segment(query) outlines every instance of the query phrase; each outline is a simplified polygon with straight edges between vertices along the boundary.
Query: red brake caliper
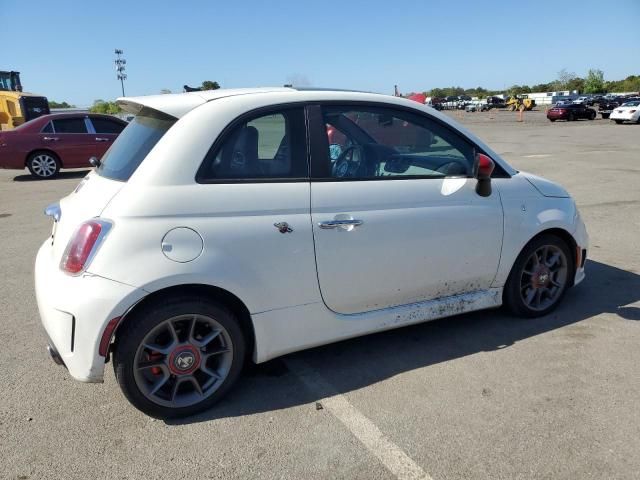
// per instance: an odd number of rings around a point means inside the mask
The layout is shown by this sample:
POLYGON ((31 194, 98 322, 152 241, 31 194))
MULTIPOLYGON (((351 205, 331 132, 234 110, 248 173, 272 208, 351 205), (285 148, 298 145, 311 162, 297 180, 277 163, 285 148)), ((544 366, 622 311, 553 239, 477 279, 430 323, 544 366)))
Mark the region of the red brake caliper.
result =
MULTIPOLYGON (((161 353, 153 352, 148 354, 148 361, 151 362, 155 361, 160 360, 164 357, 161 353)), ((152 367, 150 370, 153 375, 158 376, 162 374, 162 369, 159 367, 152 367)))

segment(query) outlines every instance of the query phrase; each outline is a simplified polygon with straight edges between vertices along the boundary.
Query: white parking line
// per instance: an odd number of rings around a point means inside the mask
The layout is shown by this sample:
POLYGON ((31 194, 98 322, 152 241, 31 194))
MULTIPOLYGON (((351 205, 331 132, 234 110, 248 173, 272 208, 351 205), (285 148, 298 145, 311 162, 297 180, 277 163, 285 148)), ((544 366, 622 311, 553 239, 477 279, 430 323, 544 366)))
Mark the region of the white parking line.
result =
POLYGON ((430 476, 403 451, 383 434, 375 424, 360 412, 341 394, 318 373, 302 360, 291 358, 284 360, 289 370, 298 376, 312 393, 317 396, 323 407, 328 410, 345 425, 348 429, 372 454, 376 456, 389 471, 399 479, 404 480, 433 480, 430 476))

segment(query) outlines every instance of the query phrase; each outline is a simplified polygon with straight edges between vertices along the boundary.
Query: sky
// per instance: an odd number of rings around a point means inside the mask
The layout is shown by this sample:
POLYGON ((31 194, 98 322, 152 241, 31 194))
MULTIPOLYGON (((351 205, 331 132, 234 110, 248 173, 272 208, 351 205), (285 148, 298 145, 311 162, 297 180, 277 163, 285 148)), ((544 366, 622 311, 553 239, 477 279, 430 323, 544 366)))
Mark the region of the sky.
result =
POLYGON ((20 70, 24 89, 79 106, 90 106, 95 99, 112 100, 121 95, 120 82, 116 79, 114 48, 122 49, 127 60, 125 90, 127 96, 157 94, 164 88, 179 93, 184 85, 197 86, 204 80, 218 81, 222 87, 280 86, 286 83, 363 90, 392 94, 396 83, 401 93, 450 86, 502 89, 512 85, 544 83, 554 80, 561 68, 585 77, 589 68, 601 69, 609 81, 640 73, 640 0, 569 0, 561 1, 463 0, 437 1, 422 0, 315 1, 293 0, 250 1, 76 0, 0 0, 0 70, 20 70))

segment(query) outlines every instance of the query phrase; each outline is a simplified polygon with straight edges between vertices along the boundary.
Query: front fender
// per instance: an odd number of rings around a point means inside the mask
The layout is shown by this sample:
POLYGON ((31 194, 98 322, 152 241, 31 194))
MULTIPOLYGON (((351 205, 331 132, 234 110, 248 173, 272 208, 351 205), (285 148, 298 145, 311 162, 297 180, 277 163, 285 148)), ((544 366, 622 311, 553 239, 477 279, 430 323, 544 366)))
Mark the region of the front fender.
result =
POLYGON ((562 198, 544 197, 528 182, 523 178, 521 182, 515 177, 506 180, 500 185, 501 178, 497 181, 504 212, 504 231, 503 246, 498 270, 492 287, 503 287, 513 265, 518 256, 528 242, 536 236, 545 231, 553 229, 560 229, 575 238, 575 233, 580 222, 574 201, 570 198, 562 198), (505 185, 504 182, 509 182, 516 180, 513 184, 505 185))

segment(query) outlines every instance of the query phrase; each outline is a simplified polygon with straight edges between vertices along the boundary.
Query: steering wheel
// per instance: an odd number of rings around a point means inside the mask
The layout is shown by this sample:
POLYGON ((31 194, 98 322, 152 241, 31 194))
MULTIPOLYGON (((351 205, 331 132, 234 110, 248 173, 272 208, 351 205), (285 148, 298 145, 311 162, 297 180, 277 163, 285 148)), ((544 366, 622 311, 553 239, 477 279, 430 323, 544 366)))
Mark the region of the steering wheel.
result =
POLYGON ((358 145, 351 145, 344 150, 335 161, 332 171, 332 177, 345 178, 355 177, 362 163, 364 152, 362 146, 358 145))

